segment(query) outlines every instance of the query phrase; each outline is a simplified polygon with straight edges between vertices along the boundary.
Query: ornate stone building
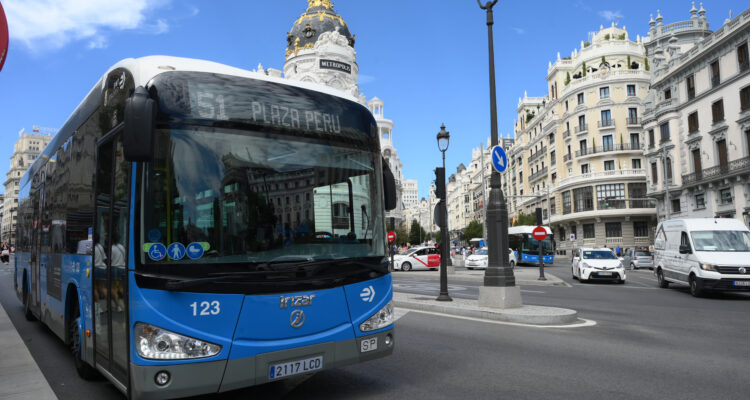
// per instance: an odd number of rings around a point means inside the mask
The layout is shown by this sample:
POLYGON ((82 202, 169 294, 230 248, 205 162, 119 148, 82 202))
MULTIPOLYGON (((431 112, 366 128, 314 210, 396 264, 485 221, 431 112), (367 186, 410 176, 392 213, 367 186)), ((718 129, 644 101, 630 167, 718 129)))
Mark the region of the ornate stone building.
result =
POLYGON ((738 218, 749 224, 750 202, 750 60, 748 55, 750 38, 750 8, 734 18, 729 17, 717 31, 710 32, 702 3, 698 11, 693 3, 689 19, 665 25, 660 11, 650 22, 649 34, 644 43, 653 71, 650 91, 645 104, 644 128, 647 133, 646 148, 646 168, 648 172, 648 195, 658 199, 657 204, 660 219, 695 217, 725 217, 738 218))

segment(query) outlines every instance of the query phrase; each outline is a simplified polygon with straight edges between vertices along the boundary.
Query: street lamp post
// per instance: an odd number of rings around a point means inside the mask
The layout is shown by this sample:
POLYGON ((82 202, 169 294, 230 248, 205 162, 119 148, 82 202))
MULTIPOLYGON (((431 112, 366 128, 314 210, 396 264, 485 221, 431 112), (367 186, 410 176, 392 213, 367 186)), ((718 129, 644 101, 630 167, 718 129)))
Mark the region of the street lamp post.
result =
MULTIPOLYGON (((507 207, 501 187, 500 175, 494 170, 491 175, 489 202, 486 213, 486 219, 488 247, 488 265, 485 272, 484 285, 480 288, 479 305, 500 308, 512 308, 521 306, 520 288, 515 285, 515 278, 513 272, 508 264, 508 243, 507 230, 508 218, 507 207)), ((498 145, 497 116, 494 57, 494 49, 492 25, 494 24, 492 7, 496 4, 497 0, 488 1, 483 5, 480 0, 477 1, 481 9, 486 10, 488 33, 491 131, 491 144, 493 148, 498 145)))
MULTIPOLYGON (((447 192, 444 198, 440 200, 440 222, 441 240, 440 247, 441 255, 440 278, 440 292, 437 301, 453 301, 448 293, 447 282, 447 275, 448 257, 450 257, 450 253, 448 250, 447 217, 447 208, 446 204, 447 198, 447 192)), ((437 141, 438 147, 442 154, 442 165, 444 171, 445 169, 445 153, 449 146, 450 134, 445 129, 445 125, 442 123, 440 132, 437 135, 437 141)), ((445 185, 445 182, 440 182, 436 184, 445 185)))

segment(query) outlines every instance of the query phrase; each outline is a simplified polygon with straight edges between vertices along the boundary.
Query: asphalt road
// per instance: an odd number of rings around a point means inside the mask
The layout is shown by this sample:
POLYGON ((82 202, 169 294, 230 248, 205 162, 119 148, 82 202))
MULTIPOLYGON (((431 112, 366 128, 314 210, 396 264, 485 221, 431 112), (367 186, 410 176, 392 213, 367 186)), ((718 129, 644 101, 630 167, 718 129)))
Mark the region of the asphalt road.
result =
MULTIPOLYGON (((746 399, 750 390, 750 381, 746 379, 750 352, 748 341, 750 296, 729 294, 700 299, 692 298, 685 289, 657 289, 650 271, 630 271, 626 285, 602 284, 581 284, 570 279, 565 267, 551 266, 548 271, 566 280, 572 287, 522 286, 523 303, 565 307, 578 310, 581 317, 596 321, 596 325, 582 328, 535 328, 401 311, 398 315, 395 353, 388 358, 213 397, 217 399, 274 398, 309 399, 400 399, 510 398, 515 399, 565 398, 588 399, 686 399, 695 398, 746 399)), ((117 399, 123 397, 106 381, 86 382, 77 378, 65 346, 47 329, 23 319, 20 303, 11 292, 9 268, 0 264, 0 300, 57 395, 62 399, 117 399)), ((437 280, 401 278, 395 273, 396 289, 437 295, 437 280)), ((476 298, 478 285, 464 282, 452 285, 451 295, 476 298)))

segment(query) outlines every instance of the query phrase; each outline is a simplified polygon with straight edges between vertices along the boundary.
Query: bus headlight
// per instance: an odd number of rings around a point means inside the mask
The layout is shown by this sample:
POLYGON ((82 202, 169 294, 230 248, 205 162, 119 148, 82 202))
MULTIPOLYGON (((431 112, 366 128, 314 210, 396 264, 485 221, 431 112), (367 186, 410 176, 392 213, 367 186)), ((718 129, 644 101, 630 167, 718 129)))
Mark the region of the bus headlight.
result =
POLYGON ((392 300, 389 303, 373 315, 367 320, 360 325, 360 329, 362 332, 366 332, 380 329, 392 324, 394 320, 393 307, 392 300))
POLYGON ((146 323, 138 322, 134 326, 135 345, 138 355, 147 359, 193 359, 213 356, 217 354, 221 351, 221 346, 172 332, 146 323))

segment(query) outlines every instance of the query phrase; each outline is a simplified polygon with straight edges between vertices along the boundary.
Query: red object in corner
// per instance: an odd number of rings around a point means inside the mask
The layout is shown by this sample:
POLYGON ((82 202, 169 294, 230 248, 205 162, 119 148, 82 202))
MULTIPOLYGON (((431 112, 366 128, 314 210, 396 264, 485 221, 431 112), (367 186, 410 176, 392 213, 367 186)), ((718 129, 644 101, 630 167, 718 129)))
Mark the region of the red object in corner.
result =
POLYGON ((0 6, 0 71, 2 70, 7 54, 8 50, 9 40, 9 36, 7 20, 1 3, 0 6))

